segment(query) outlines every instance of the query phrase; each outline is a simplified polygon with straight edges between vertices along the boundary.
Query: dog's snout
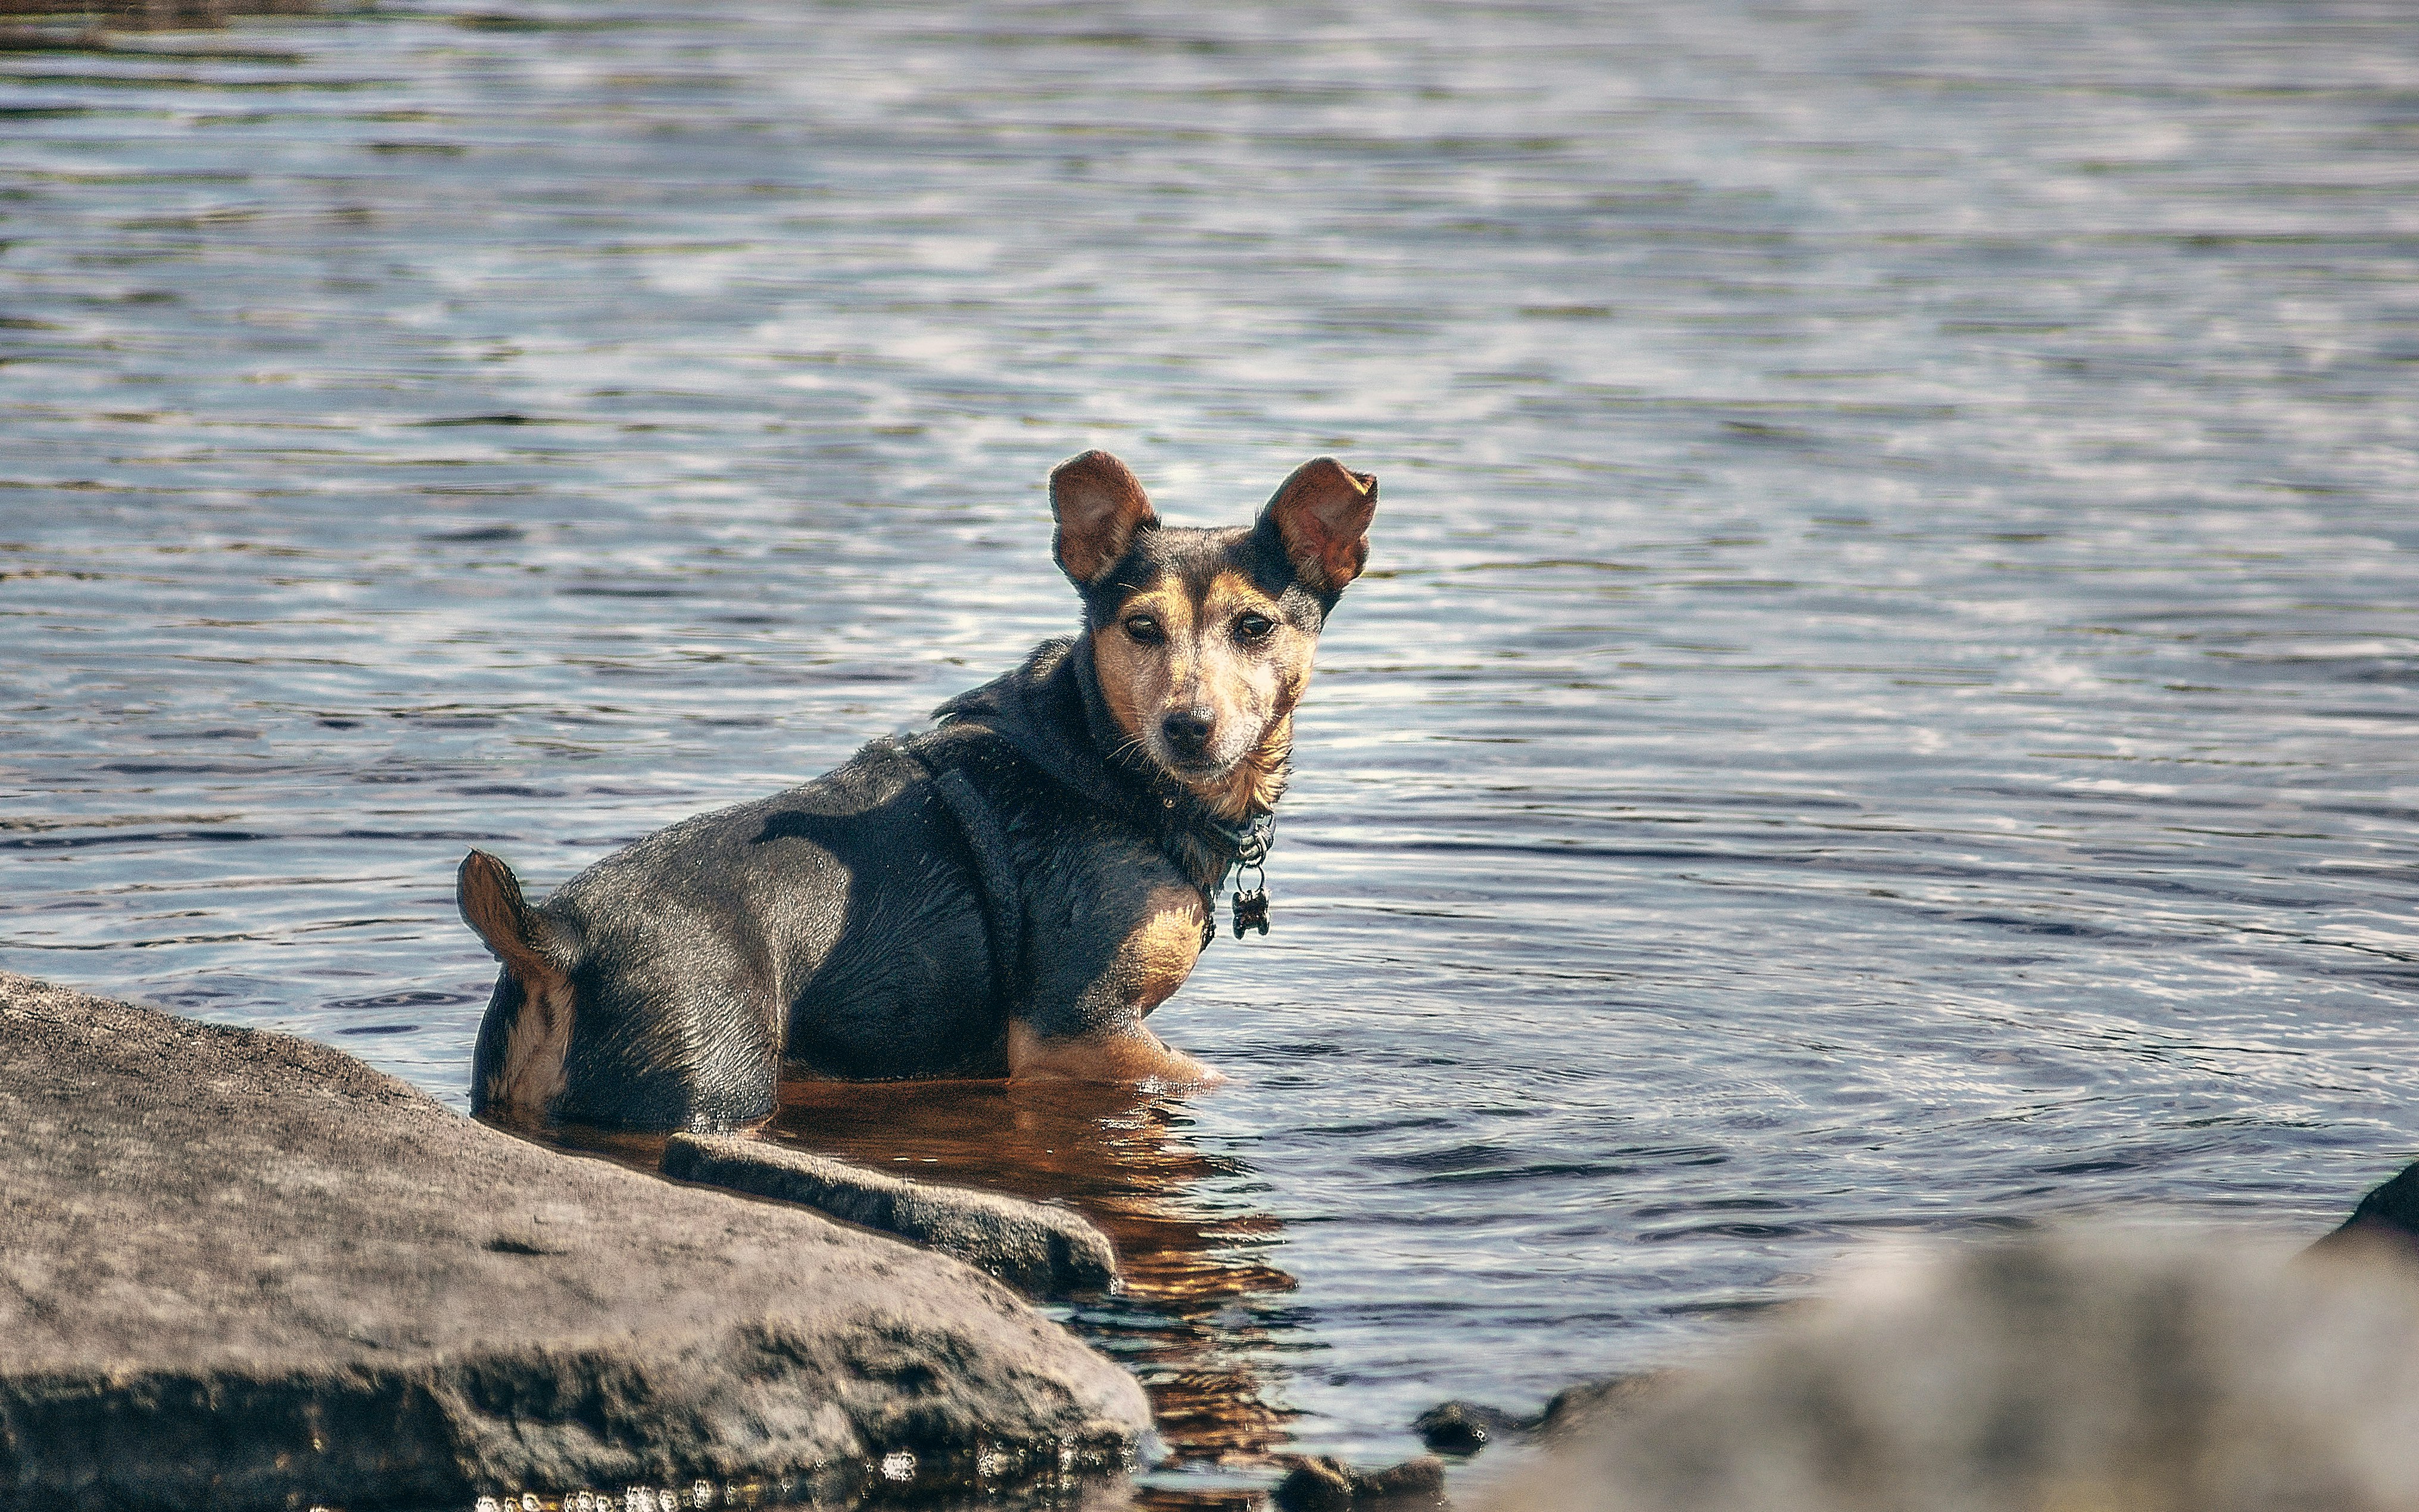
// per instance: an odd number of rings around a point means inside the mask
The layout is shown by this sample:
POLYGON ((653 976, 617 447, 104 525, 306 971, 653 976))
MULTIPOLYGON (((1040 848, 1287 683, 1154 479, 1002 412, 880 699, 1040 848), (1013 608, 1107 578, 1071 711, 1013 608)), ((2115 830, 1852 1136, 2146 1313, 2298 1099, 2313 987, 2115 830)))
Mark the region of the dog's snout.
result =
POLYGON ((1193 709, 1176 711, 1165 716, 1162 722, 1163 732, 1171 748, 1186 759, 1195 759, 1206 751, 1214 728, 1213 717, 1206 710, 1193 709))

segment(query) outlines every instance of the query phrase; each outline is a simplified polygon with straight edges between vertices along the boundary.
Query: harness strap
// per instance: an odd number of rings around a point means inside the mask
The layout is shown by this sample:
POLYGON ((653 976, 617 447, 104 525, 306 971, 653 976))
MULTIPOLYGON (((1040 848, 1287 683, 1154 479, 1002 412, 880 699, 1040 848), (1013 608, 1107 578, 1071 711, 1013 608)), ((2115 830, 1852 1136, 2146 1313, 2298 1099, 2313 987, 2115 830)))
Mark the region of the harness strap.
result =
POLYGON ((991 954, 994 990, 1002 1011, 1013 1011, 1025 976, 1023 917, 1015 879, 1009 868, 1008 839, 992 810, 962 769, 954 767, 935 774, 935 787, 957 823, 975 862, 975 877, 991 954))
MULTIPOLYGON (((1004 1010, 1013 1009, 1026 978, 1026 944, 1021 898, 1008 839, 995 814, 960 764, 945 764, 939 754, 916 748, 934 733, 923 730, 890 738, 889 748, 928 773, 954 820, 975 865, 974 876, 991 953, 994 992, 1004 1010)), ((1240 939, 1247 927, 1268 933, 1264 864, 1273 839, 1273 814, 1263 813, 1237 823, 1202 813, 1192 816, 1192 825, 1224 845, 1229 856, 1215 874, 1198 884, 1203 912, 1203 949, 1217 936, 1216 902, 1230 877, 1236 884, 1236 934, 1240 939), (1243 872, 1248 869, 1258 878, 1251 891, 1242 890, 1243 872)), ((1158 836, 1161 850, 1179 872, 1193 871, 1185 850, 1200 841, 1182 840, 1135 800, 1085 793, 1086 799, 1126 812, 1138 827, 1158 836)), ((1066 779, 995 733, 985 732, 1012 760, 1065 782, 1066 779)))

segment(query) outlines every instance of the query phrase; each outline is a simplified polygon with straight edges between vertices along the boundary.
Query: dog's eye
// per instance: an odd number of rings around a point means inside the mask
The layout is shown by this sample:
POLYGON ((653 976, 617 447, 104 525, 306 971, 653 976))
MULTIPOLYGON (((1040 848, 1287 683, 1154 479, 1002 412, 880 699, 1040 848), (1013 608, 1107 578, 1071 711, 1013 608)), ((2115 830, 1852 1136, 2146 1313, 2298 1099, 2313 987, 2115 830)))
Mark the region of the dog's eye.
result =
POLYGON ((1149 616, 1137 614, 1126 618, 1123 622, 1123 627, 1132 639, 1143 644, 1158 644, 1165 639, 1157 622, 1149 616))
POLYGON ((1247 613, 1239 617, 1235 624, 1235 629, 1239 637, 1246 640, 1258 640, 1267 637, 1274 628, 1273 622, 1262 615, 1256 613, 1247 613))

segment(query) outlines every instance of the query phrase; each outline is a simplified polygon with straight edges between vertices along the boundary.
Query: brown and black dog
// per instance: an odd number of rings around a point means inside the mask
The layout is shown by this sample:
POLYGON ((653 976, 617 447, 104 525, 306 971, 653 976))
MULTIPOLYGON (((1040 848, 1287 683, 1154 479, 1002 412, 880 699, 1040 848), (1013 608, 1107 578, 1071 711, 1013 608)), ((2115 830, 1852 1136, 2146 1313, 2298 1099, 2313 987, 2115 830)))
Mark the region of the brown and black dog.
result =
POLYGON ((532 907, 503 861, 473 850, 459 869, 460 911, 503 964, 475 1047, 472 1109, 505 1121, 653 1130, 721 1126, 771 1115, 780 1075, 870 1079, 951 1076, 1203 1084, 1217 1073, 1157 1039, 1143 1021, 1185 980, 1208 939, 1214 895, 1286 789, 1293 724, 1324 620, 1365 562, 1377 480, 1323 456, 1297 469, 1247 528, 1164 529, 1133 473, 1107 452, 1086 452, 1050 475, 1056 559, 1085 603, 1083 634, 1040 644, 1018 670, 943 705, 926 733, 873 742, 834 773, 767 799, 684 821, 606 857, 532 907))

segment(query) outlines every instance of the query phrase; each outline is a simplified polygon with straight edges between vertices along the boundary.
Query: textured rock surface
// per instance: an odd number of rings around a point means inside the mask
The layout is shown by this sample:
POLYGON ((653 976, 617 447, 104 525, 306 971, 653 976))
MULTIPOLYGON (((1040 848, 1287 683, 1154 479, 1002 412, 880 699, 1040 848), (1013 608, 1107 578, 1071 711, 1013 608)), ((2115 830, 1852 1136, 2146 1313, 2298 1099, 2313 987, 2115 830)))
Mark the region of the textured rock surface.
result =
POLYGON ((0 1159, 0 1504, 77 1508, 463 1505, 484 1490, 611 1486, 661 1476, 732 1478, 912 1451, 925 1463, 1069 1439, 1114 1453, 1148 1423, 1134 1381, 968 1266, 803 1212, 669 1183, 601 1162, 561 1155, 475 1124, 332 1050, 285 1036, 205 1026, 0 974, 0 1124, 12 1134, 0 1159))
POLYGON ((807 1206, 851 1223, 893 1234, 958 1257, 1035 1295, 1053 1297, 1110 1288, 1116 1278, 1116 1255, 1105 1234, 1075 1213, 1004 1195, 909 1181, 859 1165, 742 1136, 681 1134, 668 1141, 661 1166, 667 1176, 807 1206))
POLYGON ((1719 1508, 1724 1512, 2035 1512, 2043 1507, 2123 1508, 2130 1512, 2374 1512, 2419 1507, 2419 1286, 2401 1266, 2315 1262, 2294 1267, 2205 1243, 2189 1247, 2052 1238, 1868 1273, 1825 1307, 1795 1316, 1749 1349, 1565 1440, 1562 1448, 1496 1489, 1487 1506, 1635 1512, 1719 1508))

